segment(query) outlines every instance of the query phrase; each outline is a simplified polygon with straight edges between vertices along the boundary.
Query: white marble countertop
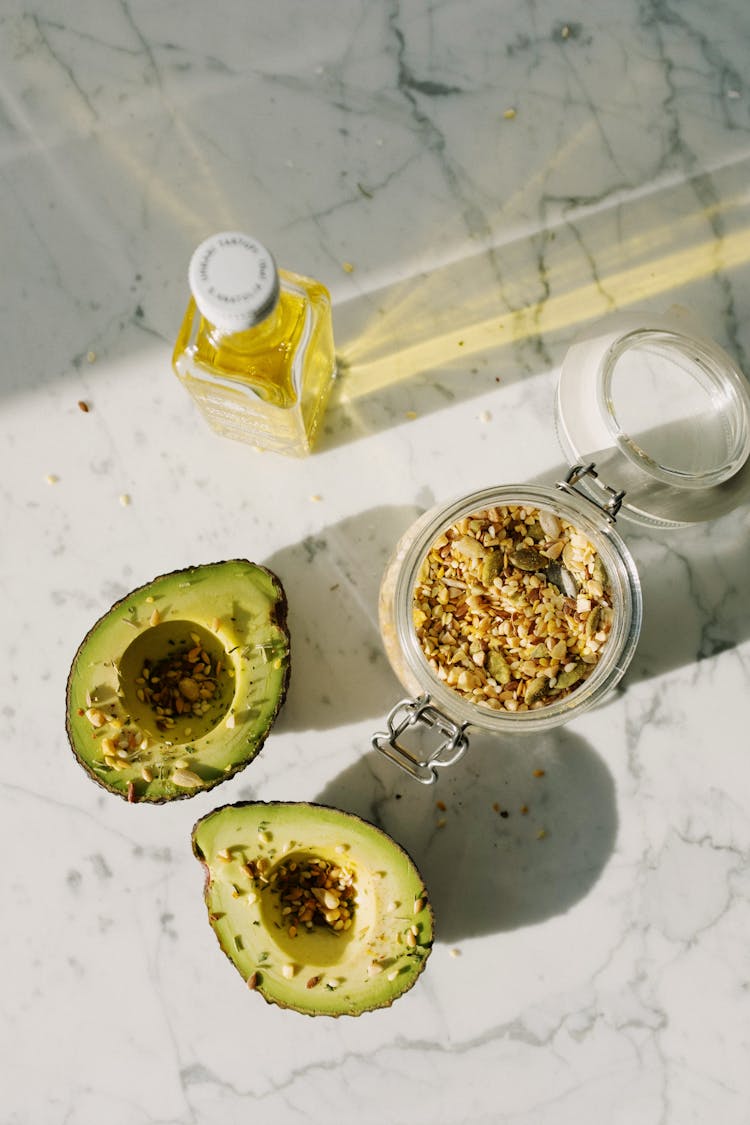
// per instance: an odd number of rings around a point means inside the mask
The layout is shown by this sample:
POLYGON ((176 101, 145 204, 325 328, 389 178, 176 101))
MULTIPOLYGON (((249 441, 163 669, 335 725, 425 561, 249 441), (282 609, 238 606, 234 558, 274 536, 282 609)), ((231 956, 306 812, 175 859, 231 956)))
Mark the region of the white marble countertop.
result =
POLYGON ((551 417, 555 380, 565 348, 586 323, 617 308, 684 306, 750 372, 750 88, 746 83, 750 14, 744 2, 495 4, 492 0, 184 5, 36 0, 0 14, 0 225, 3 253, 1 370, 3 658, 1 1118, 3 1125, 161 1125, 323 1122, 527 1125, 745 1123, 749 1113, 750 764, 747 753, 750 616, 747 508, 694 530, 650 534, 623 528, 642 571, 646 617, 640 648, 621 688, 607 704, 555 732, 522 742, 475 737, 468 756, 431 789, 417 786, 370 750, 370 736, 402 692, 384 657, 375 615, 379 574, 399 534, 428 504, 483 485, 553 476, 561 461, 551 417), (294 669, 287 705, 257 761, 219 789, 170 808, 129 806, 91 785, 68 751, 64 726, 65 677, 77 645, 94 620, 124 592, 170 569, 239 555, 267 564, 281 576, 289 597, 294 669), (337 1021, 273 1009, 249 993, 215 944, 202 900, 202 874, 189 849, 192 823, 215 805, 244 798, 321 800, 375 819, 413 853, 432 893, 439 935, 424 977, 392 1009, 337 1021), (329 285, 344 373, 318 451, 304 463, 261 454, 211 434, 169 369, 171 348, 184 307, 186 261, 199 238, 226 227, 248 229, 272 247, 281 263, 329 285))

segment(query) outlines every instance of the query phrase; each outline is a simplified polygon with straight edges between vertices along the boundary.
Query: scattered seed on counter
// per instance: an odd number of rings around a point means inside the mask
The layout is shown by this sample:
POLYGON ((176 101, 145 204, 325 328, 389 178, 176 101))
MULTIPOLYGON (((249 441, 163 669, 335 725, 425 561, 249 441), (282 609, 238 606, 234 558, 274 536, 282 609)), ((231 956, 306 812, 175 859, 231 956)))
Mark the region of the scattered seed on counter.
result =
POLYGON ((537 778, 541 778, 545 776, 546 770, 538 768, 533 771, 533 777, 537 778))
POLYGON ((508 107, 503 114, 504 119, 508 120, 512 120, 516 117, 517 113, 516 109, 512 107, 508 107))
POLYGON ((455 948, 449 949, 449 956, 454 959, 460 958, 461 954, 461 950, 455 948))
POLYGON ((447 807, 444 801, 440 800, 436 800, 436 808, 442 812, 446 811, 447 807))
POLYGON ((351 274, 354 270, 354 266, 350 261, 346 261, 342 263, 342 269, 347 273, 351 274))
POLYGON ((60 479, 58 475, 51 473, 45 476, 45 482, 49 485, 53 485, 59 482, 60 479))
POLYGON ((121 506, 125 507, 130 506, 131 502, 131 497, 128 493, 124 493, 119 496, 119 502, 121 506))
POLYGON ((77 403, 78 408, 81 412, 86 413, 90 412, 90 407, 88 403, 83 400, 79 400, 77 403))
POLYGON ((97 354, 94 350, 89 350, 86 357, 89 364, 93 364, 97 358, 97 354))

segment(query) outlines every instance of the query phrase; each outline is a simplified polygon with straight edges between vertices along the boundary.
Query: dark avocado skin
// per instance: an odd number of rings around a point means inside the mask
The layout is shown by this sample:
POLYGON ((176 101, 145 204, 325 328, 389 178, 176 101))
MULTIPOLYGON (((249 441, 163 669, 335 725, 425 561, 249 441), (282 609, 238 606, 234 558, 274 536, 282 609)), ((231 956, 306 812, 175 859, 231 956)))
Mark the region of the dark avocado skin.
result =
MULTIPOLYGON (((383 836, 387 836, 394 849, 404 855, 418 872, 418 867, 409 853, 382 829, 356 814, 317 802, 251 801, 238 801, 219 806, 196 821, 191 832, 191 843, 193 853, 204 869, 203 897, 208 910, 208 895, 210 883, 210 870, 203 854, 196 843, 196 832, 201 823, 206 819, 220 813, 226 809, 259 808, 276 808, 280 806, 294 806, 311 810, 320 809, 333 812, 344 817, 364 824, 383 836)), ((326 1018, 339 1018, 343 1016, 362 1016, 370 1012, 392 1007, 393 1002, 412 988, 424 971, 428 957, 424 958, 419 972, 414 978, 408 988, 397 996, 374 1007, 362 1009, 343 1009, 337 1012, 325 1013, 326 1018)), ((302 1011, 277 999, 270 999, 261 990, 257 989, 267 1005, 293 1011, 313 1019, 322 1014, 311 1011, 302 1011)), ((435 925, 434 912, 429 898, 424 906, 429 914, 432 937, 431 946, 435 940, 435 925)), ((220 948, 235 969, 236 967, 231 955, 215 934, 220 948)), ((419 872, 420 880, 424 883, 419 872)))
MULTIPOLYGON (((288 603, 281 581, 275 573, 261 564, 251 563, 257 569, 263 572, 269 577, 279 596, 270 619, 286 636, 290 651, 285 670, 283 682, 276 706, 265 731, 258 739, 252 757, 246 761, 237 763, 235 767, 212 781, 208 781, 198 788, 186 790, 169 797, 141 799, 137 802, 129 798, 127 793, 107 785, 105 780, 89 769, 78 753, 71 732, 69 715, 71 687, 79 655, 89 637, 104 619, 117 610, 128 598, 148 588, 160 579, 192 574, 203 564, 167 572, 135 588, 116 601, 94 624, 80 643, 73 659, 66 683, 66 731, 69 744, 76 760, 88 777, 106 791, 119 797, 127 803, 159 805, 189 798, 212 789, 242 771, 260 752, 286 698, 291 670, 291 654, 290 637, 287 623, 288 603)), ((230 559, 222 562, 250 563, 249 559, 230 559)))

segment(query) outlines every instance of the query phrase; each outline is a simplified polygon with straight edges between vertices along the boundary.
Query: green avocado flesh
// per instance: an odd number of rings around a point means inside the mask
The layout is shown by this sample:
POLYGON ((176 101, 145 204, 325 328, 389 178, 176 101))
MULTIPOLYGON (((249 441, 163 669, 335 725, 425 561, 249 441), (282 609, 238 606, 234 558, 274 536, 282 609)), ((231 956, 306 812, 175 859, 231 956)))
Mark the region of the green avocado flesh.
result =
POLYGON ((82 643, 72 663, 67 692, 67 730, 73 752, 91 777, 110 791, 130 801, 162 802, 190 796, 212 787, 241 769, 256 756, 285 698, 289 674, 289 639, 286 627, 286 599, 279 580, 267 569, 241 559, 184 569, 161 577, 127 595, 95 624, 82 643))
POLYGON ((308 1015, 355 1015, 390 1004, 412 986, 423 969, 433 943, 432 913, 421 877, 410 857, 384 832, 356 816, 319 804, 249 802, 223 806, 200 819, 193 829, 193 851, 206 869, 205 898, 211 924, 221 947, 251 989, 257 990, 267 1001, 308 1015))

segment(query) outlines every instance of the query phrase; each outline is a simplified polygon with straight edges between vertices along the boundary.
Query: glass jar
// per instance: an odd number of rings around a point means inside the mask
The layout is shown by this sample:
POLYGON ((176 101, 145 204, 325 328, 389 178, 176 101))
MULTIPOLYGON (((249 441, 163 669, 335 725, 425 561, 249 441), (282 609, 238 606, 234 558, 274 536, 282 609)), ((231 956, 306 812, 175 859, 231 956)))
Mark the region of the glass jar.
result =
POLYGON ((467 748, 471 730, 505 734, 537 731, 563 723, 599 704, 623 676, 635 653, 642 620, 641 584, 633 558, 614 524, 618 513, 648 526, 674 527, 716 517, 746 498, 750 487, 750 392, 742 374, 716 344, 690 333, 673 317, 646 319, 630 315, 611 318, 571 348, 563 363, 557 390, 557 427, 563 448, 573 464, 565 479, 552 486, 508 485, 486 488, 432 509, 417 520, 401 538, 382 578, 379 605, 381 635, 390 664, 408 695, 390 711, 387 731, 374 735, 373 746, 424 784, 435 781, 438 769, 456 762, 467 748), (414 589, 431 548, 449 528, 481 511, 511 506, 551 513, 587 538, 605 569, 611 608, 611 628, 590 674, 567 694, 551 695, 528 707, 496 710, 467 698, 441 679, 424 653, 414 621, 414 589), (437 744, 425 752, 408 749, 402 736, 414 726, 437 734, 437 744))
POLYGON ((336 370, 329 293, 319 282, 277 267, 272 256, 260 242, 240 232, 224 232, 206 239, 193 254, 188 273, 191 295, 173 353, 173 369, 213 429, 224 436, 252 444, 257 448, 293 455, 309 453, 320 426, 336 370))

